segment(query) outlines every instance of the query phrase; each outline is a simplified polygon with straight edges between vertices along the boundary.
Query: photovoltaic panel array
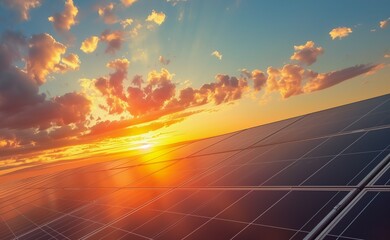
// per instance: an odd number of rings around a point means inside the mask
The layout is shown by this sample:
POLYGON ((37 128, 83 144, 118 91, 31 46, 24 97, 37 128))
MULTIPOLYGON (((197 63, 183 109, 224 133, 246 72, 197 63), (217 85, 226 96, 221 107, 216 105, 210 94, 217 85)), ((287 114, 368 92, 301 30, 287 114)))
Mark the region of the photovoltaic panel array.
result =
POLYGON ((154 149, 147 153, 131 156, 122 156, 109 161, 95 161, 76 167, 63 167, 74 164, 61 163, 30 168, 12 174, 31 174, 20 180, 1 181, 8 175, 0 177, 0 239, 386 239, 390 234, 389 210, 390 188, 390 94, 380 97, 223 135, 164 148, 154 149))

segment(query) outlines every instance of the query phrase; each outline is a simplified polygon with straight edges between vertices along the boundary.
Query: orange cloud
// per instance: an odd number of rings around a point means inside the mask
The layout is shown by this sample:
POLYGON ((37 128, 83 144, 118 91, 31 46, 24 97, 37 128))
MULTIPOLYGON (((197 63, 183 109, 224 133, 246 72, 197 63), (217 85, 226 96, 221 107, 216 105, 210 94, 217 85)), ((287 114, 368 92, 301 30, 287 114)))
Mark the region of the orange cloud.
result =
POLYGON ((64 69, 68 69, 75 70, 79 69, 80 65, 80 61, 78 55, 72 53, 66 56, 62 57, 61 62, 67 67, 64 69))
POLYGON ((340 27, 332 29, 329 33, 332 39, 333 40, 337 38, 341 39, 347 37, 351 32, 352 34, 352 29, 347 27, 340 27))
POLYGON ((126 7, 128 7, 132 5, 138 1, 139 0, 121 0, 121 3, 126 7))
POLYGON ((289 64, 285 64, 282 69, 277 69, 270 67, 267 69, 268 77, 267 81, 268 87, 268 91, 278 90, 284 99, 286 98, 303 93, 302 88, 303 75, 305 71, 301 66, 289 64))
POLYGON ((159 25, 160 25, 165 21, 166 15, 162 12, 157 12, 154 10, 153 9, 151 13, 146 19, 146 21, 150 22, 154 22, 159 25))
MULTIPOLYGON (((62 72, 73 69, 72 67, 68 68, 66 63, 63 62, 61 57, 66 51, 66 47, 62 44, 56 41, 51 35, 44 33, 45 34, 33 35, 28 43, 28 56, 26 60, 27 66, 27 73, 39 84, 43 84, 46 80, 46 76, 51 73, 56 72, 62 72)), ((64 60, 69 62, 69 59, 65 58, 64 60)), ((74 59, 74 56, 70 57, 74 59)))
POLYGON ((253 80, 254 84, 253 87, 255 91, 260 91, 265 85, 267 81, 267 76, 261 71, 256 69, 252 71, 251 76, 253 80))
POLYGON ((65 4, 65 8, 63 12, 61 13, 57 13, 53 16, 51 16, 47 19, 51 22, 53 22, 55 29, 59 31, 69 31, 71 27, 77 23, 76 21, 76 17, 78 13, 78 8, 74 5, 73 0, 66 0, 65 4))
POLYGON ((42 1, 43 0, 3 0, 2 3, 6 5, 8 7, 18 12, 19 15, 21 20, 25 21, 29 19, 29 13, 30 9, 36 8, 40 6, 42 1))
POLYGON ((121 48, 123 40, 124 40, 124 32, 120 30, 115 30, 113 31, 109 30, 105 30, 101 35, 100 40, 104 42, 106 42, 107 46, 105 52, 108 53, 114 53, 121 48))
POLYGON ((320 90, 331 87, 344 81, 355 77, 364 74, 370 74, 382 68, 384 65, 367 65, 361 64, 363 65, 358 65, 340 70, 327 73, 318 74, 318 75, 308 81, 308 82, 304 87, 304 92, 312 92, 320 90))
POLYGON ((381 28, 383 29, 387 27, 390 20, 390 18, 389 18, 387 19, 386 19, 382 21, 379 22, 380 29, 381 28))
POLYGON ((95 36, 91 36, 83 41, 80 48, 83 52, 87 53, 91 53, 95 51, 97 47, 99 41, 99 37, 95 36))
POLYGON ((312 41, 307 41, 305 45, 294 46, 294 50, 295 50, 294 54, 289 58, 292 60, 296 60, 307 65, 311 65, 316 62, 318 56, 323 54, 324 52, 323 48, 321 47, 315 47, 315 43, 312 41))
POLYGON ((112 3, 107 4, 109 5, 103 6, 98 6, 98 9, 97 9, 99 16, 103 19, 104 23, 109 24, 113 24, 117 22, 117 17, 115 14, 115 5, 112 3))

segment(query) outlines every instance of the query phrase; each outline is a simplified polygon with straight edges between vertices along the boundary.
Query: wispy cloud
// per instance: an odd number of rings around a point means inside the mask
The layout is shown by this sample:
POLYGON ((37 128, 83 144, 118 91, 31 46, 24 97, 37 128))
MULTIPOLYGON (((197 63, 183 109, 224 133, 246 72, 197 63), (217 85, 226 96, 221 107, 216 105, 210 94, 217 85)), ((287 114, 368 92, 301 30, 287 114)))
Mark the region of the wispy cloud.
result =
POLYGON ((40 6, 42 2, 42 0, 2 0, 1 3, 2 3, 8 7, 18 12, 19 15, 21 20, 25 21, 29 19, 29 13, 30 9, 32 9, 36 8, 40 6))

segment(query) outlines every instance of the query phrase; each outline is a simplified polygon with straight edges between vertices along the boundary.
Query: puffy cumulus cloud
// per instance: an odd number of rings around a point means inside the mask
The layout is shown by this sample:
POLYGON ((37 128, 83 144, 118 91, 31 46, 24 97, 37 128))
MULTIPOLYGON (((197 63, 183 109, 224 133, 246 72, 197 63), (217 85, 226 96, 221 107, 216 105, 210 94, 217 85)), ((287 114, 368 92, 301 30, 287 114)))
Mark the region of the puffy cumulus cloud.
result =
POLYGON ((300 66, 291 64, 285 64, 281 69, 277 69, 270 66, 267 70, 268 77, 267 82, 267 90, 269 91, 278 90, 284 99, 286 98, 303 93, 302 89, 303 75, 305 73, 305 69, 300 66))
POLYGON ((371 74, 377 71, 383 67, 381 64, 377 65, 368 65, 362 64, 336 71, 333 71, 328 73, 324 73, 318 74, 307 82, 307 83, 304 87, 304 92, 311 92, 320 90, 325 89, 340 83, 344 81, 355 77, 364 74, 371 74))
POLYGON ((29 10, 40 6, 42 1, 43 0, 2 0, 1 3, 10 8, 18 12, 19 15, 21 20, 25 21, 29 19, 29 10))
POLYGON ((159 25, 160 25, 165 21, 166 15, 162 12, 157 12, 154 10, 153 9, 149 16, 146 19, 146 21, 151 22, 153 22, 159 25))
POLYGON ((121 2, 125 7, 129 7, 138 1, 139 0, 121 0, 121 2))
POLYGON ((120 23, 123 28, 126 28, 131 25, 134 21, 133 19, 129 18, 126 19, 122 20, 121 19, 120 23))
POLYGON ((154 70, 148 73, 147 82, 146 86, 142 88, 130 86, 127 90, 128 94, 128 111, 134 116, 139 116, 143 115, 163 109, 166 103, 175 96, 175 91, 176 87, 172 80, 173 76, 168 70, 163 68, 160 72, 154 70))
POLYGON ((324 51, 322 47, 316 47, 314 42, 312 41, 307 41, 305 45, 294 46, 294 50, 295 50, 294 54, 289 58, 292 60, 296 60, 307 65, 311 65, 316 62, 318 56, 324 53, 324 51))
POLYGON ((127 69, 130 63, 127 59, 117 59, 108 63, 106 66, 115 70, 115 72, 110 74, 109 77, 101 77, 95 80, 95 86, 98 90, 104 97, 106 101, 108 107, 107 109, 110 114, 119 114, 123 112, 126 108, 126 97, 124 93, 124 89, 123 82, 127 76, 127 69))
POLYGON ((255 70, 252 71, 251 75, 253 82, 253 87, 255 91, 260 91, 265 85, 267 81, 267 76, 260 70, 255 69, 255 70))
POLYGON ((76 18, 76 17, 78 13, 78 8, 74 5, 73 0, 67 0, 65 3, 65 8, 63 12, 61 13, 57 13, 53 16, 51 16, 47 19, 51 22, 53 22, 53 24, 56 30, 61 31, 69 31, 71 27, 77 23, 76 18))
MULTIPOLYGON (((29 128, 46 129, 53 126, 61 126, 72 123, 81 123, 89 112, 90 101, 83 95, 78 93, 70 93, 57 97, 51 99, 47 99, 45 94, 39 93, 39 86, 42 79, 36 79, 36 75, 15 66, 15 62, 25 58, 28 63, 35 63, 29 66, 39 72, 37 69, 47 68, 45 61, 35 59, 41 56, 48 61, 52 61, 51 57, 45 53, 39 48, 47 45, 46 39, 46 35, 36 35, 29 40, 25 39, 22 35, 14 33, 7 33, 1 37, 0 47, 0 60, 1 64, 0 79, 0 129, 22 129, 29 128), (23 56, 15 51, 19 48, 14 45, 25 45, 29 47, 28 56, 23 56)), ((70 55, 66 58, 70 67, 75 67, 74 63, 78 60, 77 55, 70 55)), ((49 49, 52 43, 50 40, 49 49)))
POLYGON ((386 54, 385 53, 384 58, 390 58, 390 54, 386 54))
POLYGON ((122 44, 122 43, 124 40, 124 32, 120 30, 116 30, 112 31, 110 30, 106 30, 101 34, 100 39, 100 40, 106 43, 107 45, 105 52, 108 53, 114 53, 121 48, 122 44))
POLYGON ((222 60, 222 54, 218 51, 216 50, 212 52, 211 55, 216 57, 217 59, 222 60))
POLYGON ((339 28, 335 28, 330 31, 329 34, 331 36, 332 40, 336 39, 337 38, 341 39, 347 37, 351 32, 352 34, 352 29, 347 27, 337 27, 339 28))
POLYGON ((228 75, 218 74, 216 77, 216 83, 207 84, 202 86, 200 90, 206 90, 210 92, 213 96, 215 104, 219 105, 219 104, 228 102, 242 98, 241 97, 244 92, 248 87, 247 80, 243 79, 238 79, 235 77, 229 77, 228 75))
POLYGON ((382 21, 379 22, 379 24, 380 28, 384 29, 385 28, 388 26, 390 19, 389 17, 388 19, 386 19, 382 21))
POLYGON ((27 66, 27 73, 39 84, 43 84, 46 80, 46 76, 51 73, 56 72, 62 72, 67 71, 73 69, 74 64, 68 65, 69 62, 76 60, 75 55, 71 55, 64 59, 65 62, 62 61, 62 56, 66 51, 66 47, 62 44, 58 42, 50 35, 45 33, 46 34, 42 34, 34 35, 29 39, 28 44, 28 56, 26 60, 27 66))
POLYGON ((159 56, 159 62, 164 65, 168 65, 170 62, 170 60, 165 58, 164 56, 159 56))
POLYGON ((95 36, 90 36, 92 37, 89 37, 82 42, 80 49, 85 53, 91 53, 95 51, 98 45, 99 41, 99 37, 95 36))
POLYGON ((113 24, 117 22, 118 21, 117 17, 115 13, 115 7, 114 3, 109 3, 108 5, 104 6, 98 6, 97 9, 98 15, 103 19, 104 23, 109 24, 113 24))

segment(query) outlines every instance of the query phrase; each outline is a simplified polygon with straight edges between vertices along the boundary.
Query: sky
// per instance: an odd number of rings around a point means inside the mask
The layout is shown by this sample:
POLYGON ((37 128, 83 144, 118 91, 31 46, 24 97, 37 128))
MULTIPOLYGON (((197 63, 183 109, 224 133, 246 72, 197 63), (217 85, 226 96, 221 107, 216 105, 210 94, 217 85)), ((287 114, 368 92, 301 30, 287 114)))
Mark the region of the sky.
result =
POLYGON ((390 2, 386 0, 367 0, 319 1, 314 4, 308 0, 297 1, 267 0, 127 0, 104 1, 50 0, 0 0, 0 169, 8 169, 63 160, 96 156, 103 153, 122 152, 213 136, 243 129, 390 93, 390 2))

